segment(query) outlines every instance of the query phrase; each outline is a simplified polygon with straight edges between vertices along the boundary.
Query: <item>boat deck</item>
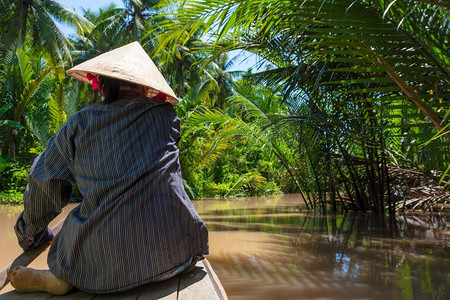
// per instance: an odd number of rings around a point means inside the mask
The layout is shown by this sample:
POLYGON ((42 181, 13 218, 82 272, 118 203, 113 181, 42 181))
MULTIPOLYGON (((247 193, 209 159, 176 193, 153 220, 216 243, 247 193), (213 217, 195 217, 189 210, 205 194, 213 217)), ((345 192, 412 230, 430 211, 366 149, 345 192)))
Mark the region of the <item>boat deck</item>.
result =
POLYGON ((23 300, 64 299, 83 300, 92 299, 99 300, 103 299, 114 300, 154 299, 175 300, 227 300, 226 294, 220 282, 208 261, 205 259, 198 262, 195 268, 190 272, 186 274, 182 274, 168 280, 156 283, 151 283, 125 292, 109 294, 94 294, 81 291, 74 288, 69 294, 62 296, 53 296, 49 294, 40 292, 36 293, 21 294, 14 291, 10 291, 0 295, 0 300, 10 300, 19 299, 23 300))

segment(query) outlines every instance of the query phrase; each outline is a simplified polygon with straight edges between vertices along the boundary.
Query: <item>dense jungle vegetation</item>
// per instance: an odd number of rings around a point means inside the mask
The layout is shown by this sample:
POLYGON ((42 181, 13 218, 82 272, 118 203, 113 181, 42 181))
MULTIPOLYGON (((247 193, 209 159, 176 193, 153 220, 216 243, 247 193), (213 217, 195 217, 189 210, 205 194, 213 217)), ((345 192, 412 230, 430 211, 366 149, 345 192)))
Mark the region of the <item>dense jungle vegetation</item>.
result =
POLYGON ((450 118, 450 4, 445 0, 188 0, 184 1, 123 0, 123 9, 112 4, 97 11, 85 10, 80 14, 59 4, 57 0, 0 0, 0 197, 3 202, 20 201, 27 179, 27 173, 34 158, 44 149, 48 140, 73 113, 86 105, 102 99, 100 95, 65 74, 70 67, 107 51, 136 40, 140 42, 160 69, 180 100, 176 108, 182 123, 182 137, 179 147, 186 189, 191 197, 258 195, 276 193, 302 193, 308 209, 352 210, 377 213, 402 209, 441 207, 449 201, 450 118), (259 63, 247 72, 230 71, 237 58, 229 53, 233 50, 242 50, 257 56, 259 63), (66 37, 56 22, 72 25, 77 33, 66 37))

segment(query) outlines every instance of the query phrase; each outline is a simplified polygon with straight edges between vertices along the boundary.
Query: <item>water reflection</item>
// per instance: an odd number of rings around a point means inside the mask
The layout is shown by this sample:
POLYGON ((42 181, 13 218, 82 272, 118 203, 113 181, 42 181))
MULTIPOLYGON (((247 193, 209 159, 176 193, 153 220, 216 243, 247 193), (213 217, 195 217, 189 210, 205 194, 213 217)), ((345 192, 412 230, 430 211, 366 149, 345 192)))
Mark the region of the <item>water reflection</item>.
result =
POLYGON ((275 206, 264 204, 259 207, 244 202, 242 207, 228 207, 237 205, 225 202, 224 209, 219 208, 220 203, 214 203, 215 208, 211 209, 212 203, 201 213, 211 231, 211 254, 209 258, 231 299, 376 299, 448 299, 450 280, 449 270, 450 265, 448 217, 436 215, 405 215, 392 219, 377 216, 353 214, 325 215, 303 212, 298 205, 287 205, 279 200, 275 206))
MULTIPOLYGON (((449 217, 429 214, 401 215, 394 219, 384 218, 377 216, 353 214, 323 215, 304 211, 299 194, 269 197, 222 200, 214 199, 195 201, 194 204, 210 230, 210 254, 208 258, 223 284, 230 299, 247 300, 312 299, 448 299, 450 283, 449 217)), ((0 226, 11 229, 1 231, 0 240, 1 253, 12 257, 0 262, 5 265, 20 252, 20 248, 14 250, 17 243, 12 227, 20 210, 2 213, 6 207, 0 207, 0 226)), ((31 265, 36 268, 45 268, 45 257, 41 257, 31 265)), ((65 208, 65 214, 74 206, 65 208)))

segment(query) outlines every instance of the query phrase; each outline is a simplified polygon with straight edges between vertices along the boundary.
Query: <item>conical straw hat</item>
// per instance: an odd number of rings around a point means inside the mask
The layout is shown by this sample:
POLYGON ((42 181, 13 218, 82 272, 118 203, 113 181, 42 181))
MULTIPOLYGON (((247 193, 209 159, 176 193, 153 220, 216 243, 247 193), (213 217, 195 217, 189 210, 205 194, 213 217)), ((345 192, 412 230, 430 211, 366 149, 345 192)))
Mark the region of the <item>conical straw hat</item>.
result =
POLYGON ((160 92, 167 96, 166 101, 176 105, 178 101, 175 94, 166 81, 153 62, 138 42, 133 42, 105 53, 80 64, 68 70, 67 74, 83 82, 92 83, 87 76, 88 72, 96 76, 101 75, 126 81, 136 84, 145 86, 149 88, 149 92, 147 97, 152 97, 156 95, 160 92))

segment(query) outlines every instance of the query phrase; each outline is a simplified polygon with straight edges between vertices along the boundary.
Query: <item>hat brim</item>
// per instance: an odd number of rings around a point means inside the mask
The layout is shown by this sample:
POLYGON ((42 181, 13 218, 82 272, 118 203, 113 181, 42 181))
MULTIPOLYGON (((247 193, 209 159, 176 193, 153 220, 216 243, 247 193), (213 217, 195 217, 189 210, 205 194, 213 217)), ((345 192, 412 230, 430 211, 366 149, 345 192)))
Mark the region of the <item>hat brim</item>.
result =
POLYGON ((68 70, 67 74, 83 82, 92 83, 88 78, 88 73, 97 76, 104 76, 118 79, 135 84, 147 87, 149 91, 147 97, 151 97, 161 93, 166 95, 166 102, 177 104, 179 102, 175 94, 156 66, 138 42, 134 42, 99 55, 68 70))
POLYGON ((107 74, 103 73, 93 72, 78 70, 74 70, 70 69, 72 70, 67 71, 67 74, 76 79, 80 81, 85 82, 92 85, 92 81, 88 79, 87 74, 89 73, 95 76, 104 76, 118 79, 135 84, 144 86, 148 88, 148 91, 146 97, 151 98, 155 96, 159 93, 163 93, 166 97, 166 102, 168 102, 172 104, 178 104, 179 100, 174 96, 168 94, 154 88, 148 85, 134 81, 121 78, 119 78, 116 76, 111 76, 111 74, 107 74))

